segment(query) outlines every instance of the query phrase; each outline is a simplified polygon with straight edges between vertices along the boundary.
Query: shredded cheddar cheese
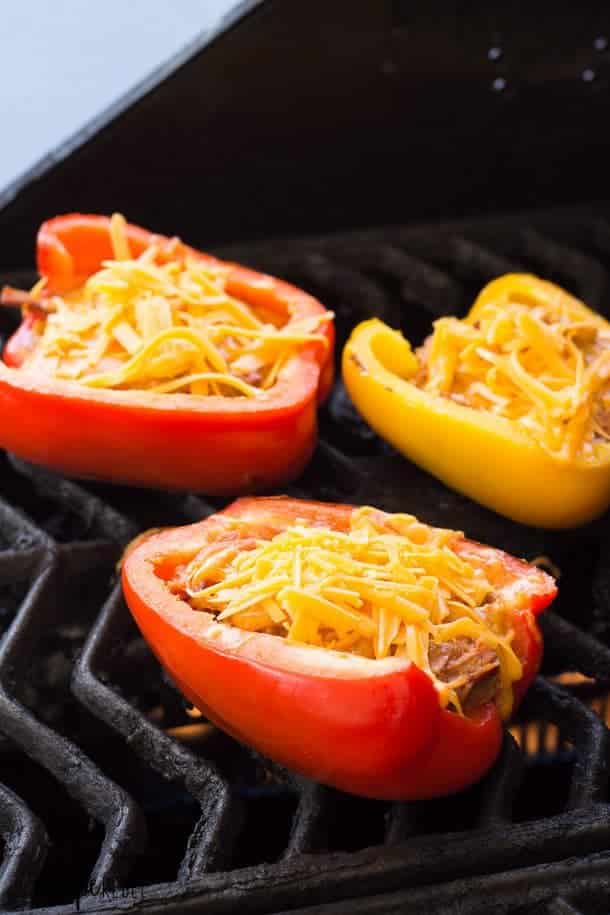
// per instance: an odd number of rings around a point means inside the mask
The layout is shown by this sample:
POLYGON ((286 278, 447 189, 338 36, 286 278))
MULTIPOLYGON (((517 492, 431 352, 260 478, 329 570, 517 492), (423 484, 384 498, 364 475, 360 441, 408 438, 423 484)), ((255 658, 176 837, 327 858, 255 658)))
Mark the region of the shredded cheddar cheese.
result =
POLYGON ((489 672, 497 676, 496 699, 501 713, 507 717, 512 706, 512 683, 521 677, 521 664, 512 648, 511 609, 503 603, 498 591, 506 573, 497 558, 463 557, 454 549, 464 536, 454 531, 430 527, 405 514, 389 515, 367 507, 353 510, 349 531, 343 532, 298 522, 268 539, 220 540, 202 549, 169 585, 184 596, 194 608, 215 614, 218 621, 338 651, 356 653, 376 660, 387 656, 406 657, 432 677, 442 704, 462 713, 461 690, 489 672), (441 675, 443 655, 455 650, 458 656, 468 650, 477 661, 475 678, 470 667, 456 665, 453 676, 441 675))
POLYGON ((419 351, 420 367, 418 382, 423 389, 438 395, 449 397, 459 403, 517 421, 549 454, 559 461, 571 461, 578 457, 586 461, 595 461, 600 443, 610 441, 610 328, 602 318, 586 312, 581 303, 551 284, 533 280, 540 287, 533 300, 524 292, 506 285, 501 295, 478 310, 475 319, 441 318, 435 322, 433 334, 419 351))
MULTIPOLYGON (((326 336, 319 331, 332 317, 331 312, 288 323, 291 315, 277 316, 277 323, 226 292, 226 282, 230 267, 179 254, 173 260, 164 248, 163 262, 158 262, 159 248, 154 242, 137 258, 132 257, 124 218, 117 213, 111 218, 110 233, 114 256, 79 289, 62 296, 49 296, 45 301, 48 312, 39 342, 22 367, 97 388, 139 389, 166 394, 182 391, 189 394, 258 397, 277 382, 278 375, 292 353, 313 340, 327 346, 326 336)), ((31 294, 44 292, 39 283, 31 294)))

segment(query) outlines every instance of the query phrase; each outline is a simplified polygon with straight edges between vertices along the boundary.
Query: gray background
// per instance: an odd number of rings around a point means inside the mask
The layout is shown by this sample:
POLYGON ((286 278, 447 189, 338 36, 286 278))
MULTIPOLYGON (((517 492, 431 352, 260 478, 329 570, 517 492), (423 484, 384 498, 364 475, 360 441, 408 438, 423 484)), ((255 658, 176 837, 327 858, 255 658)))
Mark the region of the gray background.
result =
POLYGON ((202 31, 214 27, 225 12, 236 4, 230 0, 0 0, 2 31, 2 50, 0 57, 0 189, 37 162, 43 155, 68 138, 94 115, 101 111, 202 31))

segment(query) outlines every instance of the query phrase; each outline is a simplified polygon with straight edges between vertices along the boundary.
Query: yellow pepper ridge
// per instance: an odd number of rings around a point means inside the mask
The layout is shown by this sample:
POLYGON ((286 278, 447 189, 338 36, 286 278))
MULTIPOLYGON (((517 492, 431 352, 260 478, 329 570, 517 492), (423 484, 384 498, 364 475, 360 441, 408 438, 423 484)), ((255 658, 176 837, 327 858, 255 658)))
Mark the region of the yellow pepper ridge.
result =
MULTIPOLYGON (((582 403, 591 403, 600 383, 586 384, 593 377, 589 367, 580 365, 578 357, 553 363, 542 382, 534 376, 530 406, 538 407, 537 397, 543 393, 534 382, 547 385, 551 393, 550 402, 559 410, 570 406, 569 398, 576 389, 586 395, 572 414, 570 435, 538 439, 526 425, 504 413, 498 388, 486 387, 501 403, 486 400, 487 409, 476 408, 447 396, 452 389, 446 378, 454 379, 463 340, 450 356, 438 344, 433 376, 428 376, 429 391, 417 376, 422 364, 405 338, 375 318, 357 325, 343 351, 343 376, 346 387, 357 409, 376 431, 410 459, 444 481, 448 485, 500 513, 524 523, 553 528, 576 526, 599 516, 610 505, 610 446, 602 439, 588 449, 583 447, 587 415, 582 403)), ((531 335, 554 330, 538 319, 534 327, 527 311, 528 305, 534 317, 549 305, 562 310, 574 327, 593 328, 592 334, 610 335, 609 323, 555 285, 527 275, 513 274, 495 280, 483 290, 464 322, 448 319, 471 336, 487 312, 489 339, 506 342, 509 327, 501 308, 502 303, 519 303, 519 332, 531 335), (495 326, 490 319, 490 306, 496 302, 495 326)))

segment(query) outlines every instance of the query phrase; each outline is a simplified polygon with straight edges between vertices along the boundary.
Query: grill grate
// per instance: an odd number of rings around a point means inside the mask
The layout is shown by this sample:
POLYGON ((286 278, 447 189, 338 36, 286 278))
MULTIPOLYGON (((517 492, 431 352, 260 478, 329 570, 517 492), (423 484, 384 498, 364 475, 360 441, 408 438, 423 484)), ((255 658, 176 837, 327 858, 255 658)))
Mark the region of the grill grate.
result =
MULTIPOLYGON (((167 681, 136 631, 114 580, 114 566, 129 538, 147 527, 191 522, 219 507, 200 498, 69 481, 10 457, 0 466, 0 713, 0 831, 3 843, 0 871, 0 907, 60 913, 108 909, 166 911, 335 913, 350 897, 350 911, 468 913, 497 912, 597 913, 610 906, 610 808, 607 797, 607 729, 595 713, 610 685, 610 563, 607 519, 573 532, 553 533, 520 527, 470 502, 403 460, 358 420, 339 382, 321 417, 321 442, 307 471, 289 490, 292 495, 376 504, 388 510, 409 510, 431 523, 465 529, 469 535, 527 557, 546 554, 562 569, 561 599, 543 621, 547 646, 544 673, 532 689, 496 766, 481 784, 446 800, 400 804, 359 800, 295 777, 255 756, 193 715, 167 681)), ((226 254, 302 284, 336 311, 340 343, 356 320, 375 312, 421 340, 435 315, 465 311, 478 287, 502 270, 531 269, 556 279, 597 307, 609 303, 610 225, 602 214, 573 210, 429 229, 395 228, 320 239, 234 248, 226 254)))

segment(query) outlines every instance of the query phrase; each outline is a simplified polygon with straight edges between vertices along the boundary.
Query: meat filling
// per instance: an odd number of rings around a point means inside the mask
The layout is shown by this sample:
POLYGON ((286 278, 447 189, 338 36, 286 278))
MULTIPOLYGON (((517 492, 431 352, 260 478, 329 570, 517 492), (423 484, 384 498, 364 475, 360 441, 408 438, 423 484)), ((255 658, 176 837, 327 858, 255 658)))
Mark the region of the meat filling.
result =
POLYGON ((430 644, 428 657, 431 669, 436 677, 454 689, 465 712, 494 699, 498 686, 499 659, 495 652, 480 642, 467 638, 461 637, 451 641, 430 644))
POLYGON ((209 541, 186 565, 176 568, 166 587, 197 610, 206 611, 227 625, 373 659, 406 658, 431 676, 443 705, 461 713, 494 699, 507 715, 512 701, 511 682, 520 678, 522 665, 511 646, 510 609, 502 598, 502 588, 510 574, 497 558, 465 549, 462 533, 426 525, 409 515, 389 515, 367 506, 352 511, 345 531, 297 523, 290 526, 250 523, 244 531, 229 520, 219 522, 209 541))

